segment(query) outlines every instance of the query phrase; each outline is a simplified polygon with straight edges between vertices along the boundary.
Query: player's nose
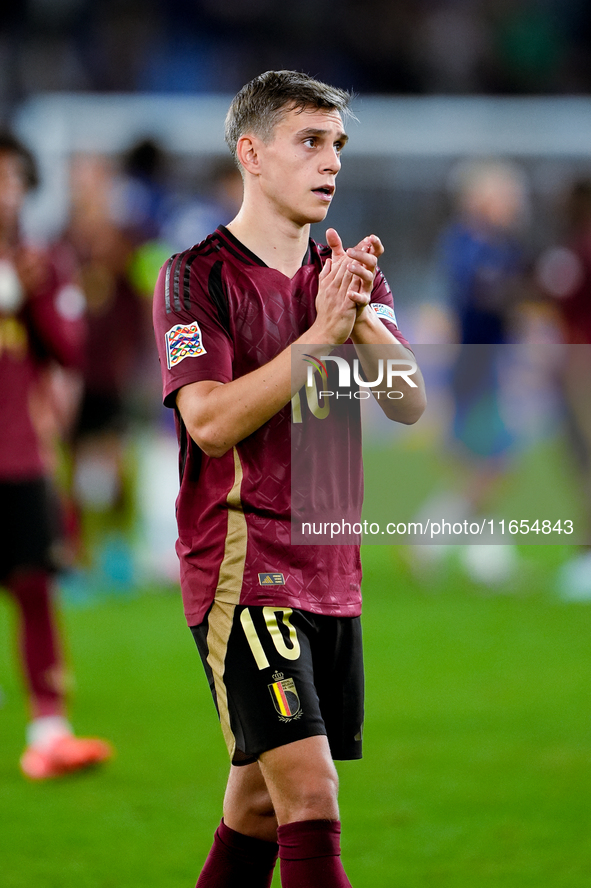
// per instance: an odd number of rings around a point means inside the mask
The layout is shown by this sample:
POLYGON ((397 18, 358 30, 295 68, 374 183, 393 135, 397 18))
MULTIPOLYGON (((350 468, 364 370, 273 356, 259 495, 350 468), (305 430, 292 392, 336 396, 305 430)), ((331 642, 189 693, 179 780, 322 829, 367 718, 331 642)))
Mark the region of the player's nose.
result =
POLYGON ((330 172, 336 175, 341 167, 341 161, 338 152, 334 146, 329 146, 323 153, 321 161, 321 171, 330 172))

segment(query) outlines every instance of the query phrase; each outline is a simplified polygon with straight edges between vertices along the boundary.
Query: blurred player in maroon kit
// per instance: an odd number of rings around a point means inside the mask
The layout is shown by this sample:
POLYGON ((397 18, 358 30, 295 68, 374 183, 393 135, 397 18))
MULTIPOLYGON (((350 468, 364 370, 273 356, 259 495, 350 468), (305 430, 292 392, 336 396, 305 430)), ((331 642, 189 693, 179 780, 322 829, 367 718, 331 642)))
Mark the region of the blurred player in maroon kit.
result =
MULTIPOLYGON (((591 179, 577 179, 571 185, 566 196, 564 211, 562 242, 547 249, 540 258, 538 264, 538 283, 546 295, 551 297, 557 316, 560 340, 571 347, 565 349, 558 379, 564 402, 567 433, 582 495, 588 532, 591 532, 591 399, 589 395, 589 380, 591 376, 591 179)), ((591 600, 591 543, 573 550, 573 558, 563 564, 558 572, 557 591, 566 599, 591 600)))
POLYGON ((72 282, 70 272, 47 255, 22 243, 19 230, 19 219, 26 193, 36 182, 34 162, 26 148, 8 132, 0 134, 0 583, 8 590, 19 608, 22 664, 28 689, 32 719, 27 730, 27 746, 21 759, 21 769, 30 779, 44 779, 58 776, 106 760, 111 754, 110 746, 102 740, 75 737, 66 716, 63 662, 52 595, 51 580, 59 523, 57 503, 49 482, 45 434, 53 408, 46 395, 51 389, 51 372, 56 363, 66 367, 79 367, 84 343, 83 294, 72 282))
MULTIPOLYGON (((154 296, 154 323, 163 376, 165 405, 175 408, 181 455, 181 487, 177 504, 181 581, 185 612, 205 666, 232 762, 220 825, 197 885, 221 888, 242 884, 257 888, 269 887, 278 852, 283 888, 345 888, 350 885, 340 860, 340 827, 334 759, 360 759, 363 712, 363 676, 359 616, 361 607, 359 546, 290 545, 291 344, 302 345, 316 359, 335 343, 368 344, 397 360, 412 357, 396 325, 391 292, 376 262, 382 244, 372 235, 347 252, 334 229, 327 232, 328 248, 309 240, 310 224, 324 220, 333 196, 345 136, 342 117, 348 108, 349 95, 296 72, 267 72, 246 85, 234 99, 226 123, 226 139, 244 177, 244 201, 236 218, 197 246, 172 257, 162 269, 154 296)), ((414 423, 424 410, 424 388, 417 372, 417 383, 403 400, 379 401, 390 419, 414 423)), ((306 364, 302 360, 294 390, 306 384, 306 364)), ((333 485, 349 481, 333 476, 333 485)))
POLYGON ((129 540, 135 507, 135 493, 129 457, 129 433, 131 424, 130 392, 138 393, 142 386, 141 357, 151 345, 150 301, 139 296, 131 283, 128 272, 133 249, 134 233, 115 222, 112 208, 116 167, 104 155, 80 154, 72 159, 70 174, 70 218, 58 246, 75 254, 86 301, 86 347, 81 371, 84 384, 80 408, 71 436, 73 455, 72 493, 78 507, 84 544, 81 561, 86 569, 82 575, 82 585, 88 589, 95 583, 102 585, 112 579, 113 569, 128 586, 133 580, 133 556, 129 540), (113 564, 109 554, 113 549, 120 554, 113 564))

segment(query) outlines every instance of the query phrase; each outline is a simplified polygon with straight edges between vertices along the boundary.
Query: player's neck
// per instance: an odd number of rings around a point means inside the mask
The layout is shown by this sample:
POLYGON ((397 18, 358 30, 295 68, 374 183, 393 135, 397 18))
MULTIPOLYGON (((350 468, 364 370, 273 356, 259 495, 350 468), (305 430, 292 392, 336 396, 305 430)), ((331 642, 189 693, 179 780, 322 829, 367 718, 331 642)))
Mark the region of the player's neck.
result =
POLYGON ((291 279, 301 266, 308 247, 310 225, 300 226, 283 217, 276 218, 264 217, 249 211, 243 206, 233 221, 227 225, 228 230, 252 252, 270 267, 276 269, 291 279))

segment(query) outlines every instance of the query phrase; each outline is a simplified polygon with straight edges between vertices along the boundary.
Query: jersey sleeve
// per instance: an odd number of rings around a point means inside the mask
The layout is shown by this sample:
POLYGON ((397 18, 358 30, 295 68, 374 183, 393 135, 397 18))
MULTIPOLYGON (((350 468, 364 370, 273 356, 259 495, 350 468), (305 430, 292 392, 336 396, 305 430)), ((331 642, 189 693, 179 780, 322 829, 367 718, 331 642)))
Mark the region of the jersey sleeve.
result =
MULTIPOLYGON (((222 322, 218 296, 217 300, 213 297, 211 280, 214 269, 198 257, 181 255, 171 257, 161 270, 155 288, 153 307, 153 323, 163 382, 163 404, 174 407, 177 392, 182 386, 199 381, 213 380, 225 383, 233 379, 233 344, 227 326, 222 322)), ((219 270, 215 274, 219 294, 219 270)))
POLYGON ((383 273, 378 267, 375 277, 370 304, 371 309, 375 311, 381 321, 386 327, 402 345, 407 347, 410 345, 398 328, 394 307, 392 292, 383 273))

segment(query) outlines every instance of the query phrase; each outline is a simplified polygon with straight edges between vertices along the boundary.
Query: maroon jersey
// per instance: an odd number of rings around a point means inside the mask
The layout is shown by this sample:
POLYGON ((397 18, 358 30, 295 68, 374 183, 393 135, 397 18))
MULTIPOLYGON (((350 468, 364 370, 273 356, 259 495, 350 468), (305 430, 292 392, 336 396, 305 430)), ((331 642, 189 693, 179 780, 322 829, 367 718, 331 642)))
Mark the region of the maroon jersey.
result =
MULTIPOLYGON (((356 616, 361 610, 359 546, 290 545, 291 485, 291 405, 287 405, 265 424, 218 459, 206 456, 188 435, 177 410, 176 419, 180 448, 180 490, 177 501, 178 540, 177 549, 181 564, 181 583, 186 616, 190 626, 202 621, 214 598, 226 603, 285 606, 327 615, 356 616)), ((207 379, 227 383, 269 362, 310 327, 314 320, 319 271, 332 251, 311 241, 303 264, 292 279, 269 267, 222 227, 200 244, 171 258, 161 269, 154 296, 154 327, 162 370, 164 403, 174 408, 177 390, 187 384, 207 379)), ((377 272, 371 301, 378 314, 400 343, 407 344, 395 325, 391 291, 382 273, 377 272)))
POLYGON ((34 412, 42 389, 44 372, 53 361, 71 367, 79 367, 83 358, 84 326, 84 297, 68 276, 68 269, 41 253, 36 254, 34 280, 27 291, 17 272, 19 256, 25 250, 16 248, 12 255, 0 255, 0 481, 16 481, 38 478, 46 473, 34 412))
POLYGON ((558 301, 558 307, 562 316, 564 327, 564 339, 567 344, 591 344, 591 231, 588 230, 579 236, 577 240, 572 244, 571 248, 579 262, 580 273, 573 288, 558 301))

